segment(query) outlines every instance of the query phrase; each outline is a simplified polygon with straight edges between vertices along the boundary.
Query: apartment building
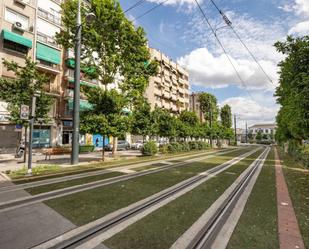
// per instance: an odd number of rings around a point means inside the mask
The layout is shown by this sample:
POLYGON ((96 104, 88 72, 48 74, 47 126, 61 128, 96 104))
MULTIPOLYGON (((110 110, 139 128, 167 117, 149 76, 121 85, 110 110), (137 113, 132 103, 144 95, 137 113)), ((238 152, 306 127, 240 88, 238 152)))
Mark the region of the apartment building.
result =
MULTIPOLYGON (((0 7, 0 30, 1 34, 0 43, 0 59, 5 58, 8 60, 14 61, 23 66, 25 57, 29 56, 38 63, 39 70, 43 72, 49 77, 50 81, 45 87, 45 90, 52 96, 54 100, 49 113, 51 121, 47 124, 36 123, 34 128, 34 147, 45 147, 59 143, 61 139, 62 128, 58 118, 59 114, 59 106, 62 93, 61 85, 62 79, 62 48, 56 43, 54 35, 61 30, 61 13, 60 0, 6 0, 1 2, 0 7)), ((0 129, 0 148, 7 147, 16 146, 18 136, 20 133, 16 132, 16 127, 8 122, 9 115, 6 110, 6 104, 2 102, 1 108, 0 129)), ((1 64, 0 69, 0 77, 14 77, 13 72, 8 72, 1 64)))
POLYGON ((191 93, 189 97, 189 110, 194 112, 196 113, 198 117, 200 122, 204 122, 205 120, 204 113, 201 111, 200 106, 199 97, 199 93, 191 93))
POLYGON ((150 78, 149 85, 145 92, 145 96, 148 100, 150 104, 152 109, 158 107, 163 108, 169 110, 173 114, 179 114, 181 111, 189 109, 189 91, 188 72, 183 68, 174 62, 161 52, 153 48, 149 48, 150 50, 152 60, 156 60, 159 64, 159 68, 158 73, 156 76, 150 78))
POLYGON ((252 136, 253 140, 259 132, 266 135, 270 140, 271 136, 274 136, 276 132, 277 126, 275 123, 271 123, 269 124, 257 124, 253 125, 248 128, 249 132, 248 133, 252 136))

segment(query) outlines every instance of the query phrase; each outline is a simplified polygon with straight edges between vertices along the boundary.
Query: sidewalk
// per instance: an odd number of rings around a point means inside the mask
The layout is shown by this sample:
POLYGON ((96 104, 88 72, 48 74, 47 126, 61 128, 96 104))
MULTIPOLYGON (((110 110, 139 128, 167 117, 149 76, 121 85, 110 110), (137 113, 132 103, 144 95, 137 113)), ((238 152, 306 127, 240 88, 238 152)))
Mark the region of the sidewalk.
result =
MULTIPOLYGON (((35 152, 33 155, 33 167, 40 165, 54 165, 56 164, 65 167, 70 166, 70 154, 60 155, 52 155, 50 160, 45 160, 45 155, 39 152, 35 152)), ((28 164, 22 162, 24 158, 17 158, 19 159, 14 158, 14 154, 0 154, 0 172, 3 172, 7 170, 17 170, 28 164)), ((87 164, 93 162, 99 162, 102 157, 102 151, 95 151, 90 153, 80 154, 79 157, 80 164, 87 164)), ((130 158, 135 157, 141 155, 141 152, 138 150, 128 150, 126 151, 118 151, 117 156, 126 158, 130 158)), ((111 151, 106 151, 105 154, 106 161, 113 160, 115 159, 111 157, 111 151)))
MULTIPOLYGON (((56 212, 41 202, 30 206, 8 211, 0 212, 0 242, 1 248, 10 249, 8 248, 20 249, 29 248, 43 241, 50 239, 76 227, 76 226, 56 212)), ((28 196, 29 194, 23 190, 16 191, 0 194, 0 202, 8 201, 20 197, 28 196)), ((0 174, 0 187, 12 185, 12 183, 6 180, 0 174)))
POLYGON ((277 193, 277 199, 278 221, 278 227, 279 237, 280 249, 305 249, 302 237, 300 232, 298 222, 294 210, 292 202, 290 198, 287 185, 283 174, 282 167, 277 149, 275 148, 276 177, 277 193))

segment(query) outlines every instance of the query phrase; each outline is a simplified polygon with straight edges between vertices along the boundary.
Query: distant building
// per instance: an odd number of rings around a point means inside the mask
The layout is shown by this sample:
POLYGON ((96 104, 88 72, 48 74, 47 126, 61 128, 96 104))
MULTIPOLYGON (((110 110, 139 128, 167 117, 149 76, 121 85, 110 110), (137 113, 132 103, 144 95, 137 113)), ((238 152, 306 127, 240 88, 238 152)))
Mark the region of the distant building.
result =
POLYGON ((261 134, 265 134, 270 140, 271 136, 275 135, 277 127, 278 126, 274 123, 269 123, 271 124, 256 124, 248 128, 249 137, 252 137, 250 138, 255 139, 256 135, 260 132, 261 134))
POLYGON ((196 113, 198 117, 200 122, 204 122, 205 120, 204 114, 201 110, 200 108, 200 104, 198 98, 199 100, 199 93, 192 93, 191 95, 190 93, 189 102, 189 110, 194 112, 196 113))
POLYGON ((172 114, 179 114, 181 111, 189 109, 189 91, 188 72, 183 68, 171 60, 164 54, 157 50, 150 47, 151 58, 159 63, 159 70, 157 76, 150 77, 149 84, 148 88, 146 89, 145 96, 148 100, 151 106, 152 111, 156 106, 169 110, 172 114))

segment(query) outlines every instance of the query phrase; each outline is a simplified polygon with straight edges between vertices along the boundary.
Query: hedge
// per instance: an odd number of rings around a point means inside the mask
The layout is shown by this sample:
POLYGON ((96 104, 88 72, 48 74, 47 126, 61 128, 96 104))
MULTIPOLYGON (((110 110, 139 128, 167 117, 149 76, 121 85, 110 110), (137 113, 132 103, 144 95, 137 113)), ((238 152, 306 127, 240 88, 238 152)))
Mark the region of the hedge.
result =
POLYGON ((160 148, 160 152, 164 154, 168 153, 185 152, 196 150, 204 150, 210 148, 210 146, 207 142, 197 141, 192 141, 188 142, 183 142, 177 143, 179 142, 173 142, 169 144, 161 146, 160 148))

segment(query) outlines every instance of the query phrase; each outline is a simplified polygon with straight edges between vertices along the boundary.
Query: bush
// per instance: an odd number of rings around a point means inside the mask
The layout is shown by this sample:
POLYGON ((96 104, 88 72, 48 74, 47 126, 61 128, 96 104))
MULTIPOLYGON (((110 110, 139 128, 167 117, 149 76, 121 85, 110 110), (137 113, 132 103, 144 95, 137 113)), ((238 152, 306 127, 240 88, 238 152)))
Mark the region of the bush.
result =
POLYGON ((94 151, 95 147, 94 145, 80 145, 79 148, 79 153, 83 153, 92 152, 94 151))
POLYGON ((149 156, 153 156, 154 155, 158 152, 157 145, 155 141, 147 141, 149 142, 145 143, 141 150, 143 155, 149 156))
POLYGON ((290 141, 288 147, 288 153, 296 160, 302 163, 305 167, 309 168, 309 145, 300 145, 295 141, 290 141))
POLYGON ((272 144, 272 141, 264 140, 260 141, 257 141, 257 144, 261 144, 268 145, 272 144))
POLYGON ((207 142, 199 141, 197 142, 198 146, 199 151, 200 150, 204 150, 210 148, 210 146, 207 142))
POLYGON ((163 144, 165 145, 161 145, 159 149, 159 151, 163 154, 167 154, 169 152, 168 149, 168 144, 163 144))
POLYGON ((182 147, 182 151, 186 151, 186 152, 190 151, 190 148, 189 143, 185 142, 181 143, 182 147))
POLYGON ((180 143, 174 142, 169 144, 168 145, 168 152, 170 153, 181 152, 183 147, 182 146, 180 143))
POLYGON ((191 141, 189 142, 190 150, 198 150, 199 148, 198 143, 194 141, 191 141))

